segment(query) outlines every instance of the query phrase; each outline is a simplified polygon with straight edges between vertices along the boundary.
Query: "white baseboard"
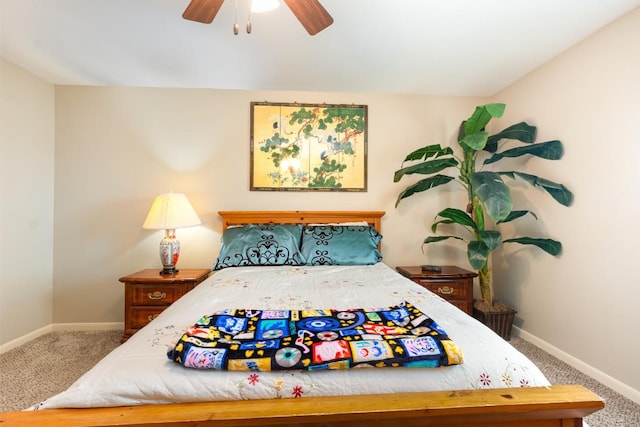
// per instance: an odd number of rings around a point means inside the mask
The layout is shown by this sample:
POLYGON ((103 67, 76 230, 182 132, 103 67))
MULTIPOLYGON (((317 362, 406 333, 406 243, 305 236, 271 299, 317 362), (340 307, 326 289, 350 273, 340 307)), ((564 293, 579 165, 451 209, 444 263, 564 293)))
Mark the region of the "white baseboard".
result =
POLYGON ((51 324, 31 332, 27 334, 10 341, 4 344, 0 345, 0 354, 8 351, 18 347, 30 341, 48 333, 53 331, 53 326, 51 324))
POLYGON ((513 325, 513 330, 514 334, 531 343, 583 373, 587 375, 638 404, 640 404, 640 391, 635 389, 586 363, 580 360, 534 335, 513 325))
POLYGON ((52 325, 54 331, 80 331, 103 330, 124 330, 124 322, 106 322, 104 323, 57 323, 52 325))
POLYGON ((0 354, 9 351, 50 332, 57 331, 80 331, 103 330, 124 330, 124 322, 106 322, 104 323, 63 323, 51 324, 31 332, 15 339, 4 344, 0 345, 0 354))

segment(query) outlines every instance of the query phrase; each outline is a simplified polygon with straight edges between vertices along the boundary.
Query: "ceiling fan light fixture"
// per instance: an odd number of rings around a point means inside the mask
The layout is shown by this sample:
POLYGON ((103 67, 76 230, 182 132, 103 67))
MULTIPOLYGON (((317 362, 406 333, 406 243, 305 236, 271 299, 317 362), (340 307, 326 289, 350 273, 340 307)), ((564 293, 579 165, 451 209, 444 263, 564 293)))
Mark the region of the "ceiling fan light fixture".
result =
MULTIPOLYGON (((312 36, 324 30, 334 22, 333 18, 322 5, 319 0, 283 0, 287 6, 307 32, 312 36)), ((213 19, 223 4, 224 0, 191 0, 183 15, 184 19, 190 20, 202 23, 211 23, 213 19)), ((251 5, 248 12, 249 22, 253 6, 257 7, 260 5, 260 10, 267 10, 271 8, 262 7, 266 2, 279 8, 279 0, 247 0, 251 5)), ((236 10, 236 17, 235 22, 237 23, 237 0, 235 0, 236 10)), ((236 26, 234 23, 234 33, 237 34, 236 26)))
POLYGON ((257 13, 268 12, 276 9, 281 6, 279 0, 251 0, 251 6, 250 10, 257 13))

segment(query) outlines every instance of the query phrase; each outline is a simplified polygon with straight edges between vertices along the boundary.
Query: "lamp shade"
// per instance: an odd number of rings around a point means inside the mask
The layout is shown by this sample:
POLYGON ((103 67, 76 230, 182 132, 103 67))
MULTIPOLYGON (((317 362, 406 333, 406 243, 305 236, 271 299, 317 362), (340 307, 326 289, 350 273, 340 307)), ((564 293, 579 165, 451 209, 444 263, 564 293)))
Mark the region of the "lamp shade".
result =
POLYGON ((201 224, 201 221, 189 202, 185 194, 171 192, 158 195, 152 205, 143 224, 143 229, 173 229, 198 225, 201 224))

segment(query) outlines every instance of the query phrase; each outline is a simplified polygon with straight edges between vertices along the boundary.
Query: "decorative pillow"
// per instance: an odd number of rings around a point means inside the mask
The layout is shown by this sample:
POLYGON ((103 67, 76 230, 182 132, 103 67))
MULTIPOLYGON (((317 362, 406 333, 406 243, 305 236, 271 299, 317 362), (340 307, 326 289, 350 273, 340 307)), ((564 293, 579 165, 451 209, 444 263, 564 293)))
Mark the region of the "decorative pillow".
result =
POLYGON ((331 225, 327 226, 305 226, 303 230, 301 248, 302 255, 306 260, 307 265, 362 265, 375 264, 383 259, 377 247, 382 238, 375 228, 368 226, 346 226, 331 225))
POLYGON ((300 242, 302 226, 294 224, 253 224, 229 228, 223 233, 221 251, 212 270, 219 270, 227 267, 261 265, 305 265, 305 260, 300 251, 300 242))

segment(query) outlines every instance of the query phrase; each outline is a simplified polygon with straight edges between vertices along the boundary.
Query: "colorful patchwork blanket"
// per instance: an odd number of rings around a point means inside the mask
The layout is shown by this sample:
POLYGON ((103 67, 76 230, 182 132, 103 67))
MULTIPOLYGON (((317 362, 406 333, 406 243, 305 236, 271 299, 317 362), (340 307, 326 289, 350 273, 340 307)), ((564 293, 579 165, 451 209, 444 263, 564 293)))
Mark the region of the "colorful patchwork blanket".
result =
POLYGON ((249 371, 344 369, 358 367, 439 367, 463 363, 462 351, 433 320, 409 303, 405 302, 400 305, 386 308, 337 310, 331 309, 305 310, 264 310, 232 309, 224 310, 203 317, 186 331, 172 350, 168 351, 168 358, 188 368, 249 371))

